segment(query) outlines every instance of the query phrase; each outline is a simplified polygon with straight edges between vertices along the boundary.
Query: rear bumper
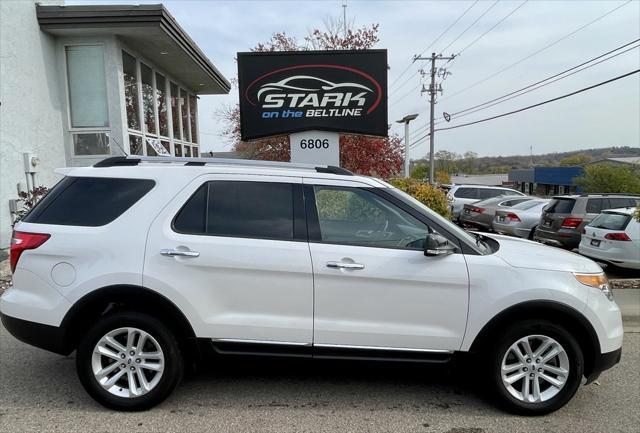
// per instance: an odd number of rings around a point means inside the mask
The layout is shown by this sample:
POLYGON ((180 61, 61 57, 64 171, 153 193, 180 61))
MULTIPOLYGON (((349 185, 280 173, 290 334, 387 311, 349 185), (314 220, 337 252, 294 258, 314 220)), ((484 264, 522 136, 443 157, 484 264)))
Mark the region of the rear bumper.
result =
POLYGON ((605 371, 611 368, 620 362, 622 352, 622 348, 620 348, 611 352, 604 353, 597 356, 594 361, 593 369, 587 377, 587 383, 590 383, 597 379, 603 371, 605 371))
POLYGON ((11 335, 23 342, 58 354, 67 355, 73 351, 66 343, 65 332, 64 328, 29 321, 12 317, 0 312, 0 317, 3 325, 11 335))
POLYGON ((582 255, 597 261, 602 262, 616 266, 631 269, 640 269, 640 260, 633 260, 630 255, 623 252, 613 253, 601 250, 591 247, 583 242, 579 246, 579 253, 582 255))
POLYGON ((542 229, 538 227, 535 233, 535 239, 547 244, 557 246, 573 249, 579 246, 581 239, 581 235, 578 231, 561 229, 558 231, 550 231, 542 229))

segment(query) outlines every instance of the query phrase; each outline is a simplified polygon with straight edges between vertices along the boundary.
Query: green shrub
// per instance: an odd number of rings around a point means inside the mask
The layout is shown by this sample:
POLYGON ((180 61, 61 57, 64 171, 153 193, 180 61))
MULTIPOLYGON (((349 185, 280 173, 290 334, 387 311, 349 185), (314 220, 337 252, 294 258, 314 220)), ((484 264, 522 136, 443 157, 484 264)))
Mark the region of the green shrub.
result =
POLYGON ((388 182, 397 188, 409 194, 435 212, 446 218, 451 218, 450 209, 445 193, 437 188, 425 183, 413 179, 403 178, 396 178, 388 180, 388 182))

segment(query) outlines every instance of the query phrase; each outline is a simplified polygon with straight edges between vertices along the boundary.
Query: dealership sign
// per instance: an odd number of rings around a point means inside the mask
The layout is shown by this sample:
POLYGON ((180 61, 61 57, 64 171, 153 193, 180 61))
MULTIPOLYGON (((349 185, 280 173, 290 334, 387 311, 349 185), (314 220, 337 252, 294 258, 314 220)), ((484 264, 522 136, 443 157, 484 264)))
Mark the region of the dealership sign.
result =
POLYGON ((387 50, 323 51, 238 53, 241 130, 242 141, 269 136, 313 130, 320 130, 381 136, 387 136, 387 50))

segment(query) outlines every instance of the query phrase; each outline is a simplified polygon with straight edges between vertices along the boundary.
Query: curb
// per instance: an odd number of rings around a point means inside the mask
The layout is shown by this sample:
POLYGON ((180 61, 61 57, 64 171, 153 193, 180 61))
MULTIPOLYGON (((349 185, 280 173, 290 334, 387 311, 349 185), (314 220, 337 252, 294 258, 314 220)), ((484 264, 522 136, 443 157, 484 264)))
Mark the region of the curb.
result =
POLYGON ((618 305, 622 313, 623 319, 635 319, 640 320, 640 289, 612 289, 615 301, 618 305))

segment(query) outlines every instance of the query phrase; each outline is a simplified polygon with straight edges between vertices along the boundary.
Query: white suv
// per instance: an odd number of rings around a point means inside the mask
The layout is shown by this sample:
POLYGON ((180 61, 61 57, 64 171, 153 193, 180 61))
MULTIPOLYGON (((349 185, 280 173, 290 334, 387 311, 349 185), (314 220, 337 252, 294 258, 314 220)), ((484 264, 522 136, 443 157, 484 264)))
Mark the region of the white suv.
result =
POLYGON ((91 396, 107 407, 124 410, 148 409, 168 396, 179 383, 184 366, 212 349, 216 354, 287 355, 300 357, 366 359, 442 363, 468 353, 505 408, 525 414, 547 413, 564 405, 576 392, 585 376, 587 383, 620 360, 623 335, 621 316, 601 268, 590 259, 528 241, 496 235, 470 235, 404 193, 379 180, 354 175, 341 168, 247 161, 168 158, 114 157, 92 167, 64 169, 65 178, 16 226, 11 251, 14 284, 1 298, 2 323, 17 339, 63 355, 76 350, 76 364, 80 381, 91 396))

